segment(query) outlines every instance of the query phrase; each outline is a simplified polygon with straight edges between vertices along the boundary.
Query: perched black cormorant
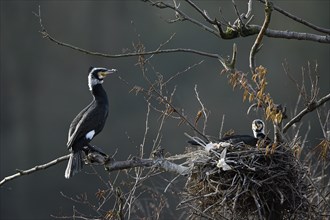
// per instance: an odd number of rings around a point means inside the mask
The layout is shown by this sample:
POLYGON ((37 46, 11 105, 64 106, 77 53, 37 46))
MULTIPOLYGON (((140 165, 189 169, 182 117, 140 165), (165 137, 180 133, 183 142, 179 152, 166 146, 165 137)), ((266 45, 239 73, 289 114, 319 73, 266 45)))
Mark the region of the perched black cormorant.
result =
POLYGON ((67 167, 65 173, 65 178, 70 178, 82 169, 83 165, 82 152, 92 148, 95 150, 89 143, 103 128, 108 115, 108 110, 109 108, 107 95, 105 91, 102 86, 103 81, 106 76, 117 71, 116 69, 111 69, 90 67, 89 72, 88 79, 88 83, 89 89, 93 95, 93 99, 91 103, 80 112, 74 119, 71 124, 69 129, 67 146, 71 153, 67 167))
MULTIPOLYGON (((258 141, 263 141, 261 140, 267 141, 264 143, 270 143, 270 139, 265 135, 265 130, 264 132, 265 125, 263 121, 259 119, 257 119, 252 122, 252 129, 254 136, 248 135, 233 135, 224 137, 220 139, 216 140, 216 142, 224 142, 232 144, 244 143, 244 144, 252 146, 256 146, 258 143, 258 141)), ((201 145, 201 144, 194 140, 190 140, 187 142, 193 145, 201 145)), ((208 144, 209 142, 210 141, 205 141, 199 140, 204 144, 208 144)))

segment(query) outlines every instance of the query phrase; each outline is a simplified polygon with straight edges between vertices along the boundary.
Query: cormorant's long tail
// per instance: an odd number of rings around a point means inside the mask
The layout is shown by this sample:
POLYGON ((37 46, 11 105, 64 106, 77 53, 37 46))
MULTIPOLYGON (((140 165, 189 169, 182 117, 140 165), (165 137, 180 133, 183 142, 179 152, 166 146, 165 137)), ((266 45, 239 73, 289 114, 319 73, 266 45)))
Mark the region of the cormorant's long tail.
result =
POLYGON ((189 144, 197 146, 203 146, 205 147, 209 142, 207 139, 206 141, 198 137, 187 135, 189 134, 185 133, 183 134, 189 138, 191 139, 187 141, 189 144))
POLYGON ((77 173, 81 171, 83 167, 82 152, 83 151, 79 151, 75 152, 71 152, 67 167, 65 173, 65 178, 68 179, 73 176, 77 173))

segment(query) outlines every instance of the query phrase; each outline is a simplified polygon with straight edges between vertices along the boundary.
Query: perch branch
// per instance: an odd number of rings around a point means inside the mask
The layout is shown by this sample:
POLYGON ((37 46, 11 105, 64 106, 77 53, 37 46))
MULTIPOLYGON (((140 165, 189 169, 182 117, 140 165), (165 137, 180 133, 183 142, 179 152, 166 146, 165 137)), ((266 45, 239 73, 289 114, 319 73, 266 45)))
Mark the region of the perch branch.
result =
POLYGON ((109 160, 105 165, 107 171, 109 172, 126 169, 129 169, 137 167, 147 167, 151 168, 153 167, 162 169, 167 172, 172 172, 181 175, 185 175, 189 168, 181 165, 176 164, 167 160, 167 159, 163 157, 163 150, 158 150, 153 153, 154 158, 151 158, 145 159, 137 157, 133 157, 132 159, 124 161, 115 161, 109 160))
POLYGON ((305 108, 300 112, 293 118, 287 123, 286 124, 283 128, 283 133, 286 133, 289 128, 294 124, 300 121, 303 117, 305 115, 308 113, 313 111, 322 105, 326 102, 330 100, 330 93, 321 98, 317 101, 312 102, 308 104, 306 108, 305 108))
POLYGON ((17 170, 17 173, 13 175, 5 177, 2 181, 1 179, 0 186, 1 186, 5 183, 9 181, 13 180, 24 175, 27 175, 33 173, 37 171, 46 169, 59 163, 63 161, 67 161, 70 156, 71 155, 67 155, 60 157, 47 163, 40 165, 38 165, 30 169, 26 170, 17 170))
MULTIPOLYGON (((128 169, 136 167, 153 167, 160 168, 168 172, 173 172, 180 175, 185 175, 189 168, 181 165, 179 165, 169 161, 161 156, 157 155, 157 157, 148 159, 143 159, 135 157, 132 159, 125 161, 113 161, 109 160, 107 164, 105 164, 106 170, 109 172, 120 170, 128 169)), ((40 170, 44 170, 57 164, 61 162, 69 159, 70 155, 62 156, 58 158, 44 164, 35 166, 35 167, 25 170, 18 170, 14 175, 8 176, 1 180, 0 185, 1 186, 7 182, 15 179, 24 175, 27 175, 36 172, 40 170)))

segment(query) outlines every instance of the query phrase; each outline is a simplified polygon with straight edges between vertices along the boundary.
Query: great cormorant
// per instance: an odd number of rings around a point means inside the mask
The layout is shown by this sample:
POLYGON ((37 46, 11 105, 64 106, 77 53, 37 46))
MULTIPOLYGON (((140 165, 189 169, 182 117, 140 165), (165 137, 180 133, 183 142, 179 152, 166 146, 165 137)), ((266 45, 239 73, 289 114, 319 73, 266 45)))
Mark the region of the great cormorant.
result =
POLYGON ((103 128, 108 115, 108 111, 109 107, 107 95, 105 91, 102 86, 103 81, 106 76, 117 71, 116 69, 110 69, 95 67, 90 67, 89 72, 88 79, 88 83, 89 89, 93 95, 93 99, 91 103, 80 112, 73 120, 71 124, 69 129, 67 146, 70 152, 71 152, 68 164, 65 173, 65 178, 70 178, 82 169, 83 165, 83 151, 93 148, 92 150, 98 150, 92 147, 89 143, 103 128))
MULTIPOLYGON (((224 137, 215 141, 216 142, 223 142, 231 144, 245 143, 244 144, 252 146, 256 146, 260 141, 264 140, 266 144, 267 143, 270 143, 270 139, 265 135, 265 130, 264 132, 265 125, 263 121, 259 119, 257 119, 252 122, 252 129, 254 136, 248 135, 232 135, 224 137)), ((190 140, 187 142, 193 145, 201 145, 201 144, 194 140, 190 140)), ((207 144, 210 142, 208 141, 203 141, 199 139, 203 144, 207 144)))

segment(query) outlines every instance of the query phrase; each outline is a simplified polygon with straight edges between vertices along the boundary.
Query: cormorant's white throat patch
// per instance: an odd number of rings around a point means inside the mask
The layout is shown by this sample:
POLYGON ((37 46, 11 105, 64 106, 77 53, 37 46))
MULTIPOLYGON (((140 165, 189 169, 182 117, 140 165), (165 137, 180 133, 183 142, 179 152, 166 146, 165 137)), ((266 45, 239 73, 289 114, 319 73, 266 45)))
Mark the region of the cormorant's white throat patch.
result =
POLYGON ((89 74, 88 77, 88 82, 89 90, 92 91, 92 87, 96 85, 97 84, 102 84, 103 82, 103 80, 99 80, 95 78, 92 74, 89 74))
POLYGON ((88 132, 85 137, 87 137, 85 138, 90 140, 94 137, 95 133, 95 130, 92 130, 88 132))

